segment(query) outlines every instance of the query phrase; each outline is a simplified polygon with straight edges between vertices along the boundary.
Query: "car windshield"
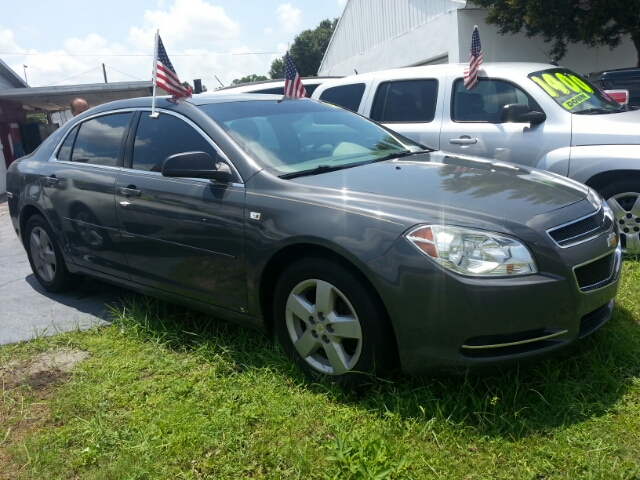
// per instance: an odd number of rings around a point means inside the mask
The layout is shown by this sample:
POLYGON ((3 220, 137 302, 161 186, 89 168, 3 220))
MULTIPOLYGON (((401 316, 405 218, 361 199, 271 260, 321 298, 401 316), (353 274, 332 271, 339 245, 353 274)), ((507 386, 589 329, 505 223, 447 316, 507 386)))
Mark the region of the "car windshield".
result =
POLYGON ((294 176, 299 173, 315 171, 319 173, 404 155, 422 149, 419 145, 398 137, 374 123, 341 108, 306 99, 279 101, 275 100, 233 102, 202 105, 201 109, 223 127, 242 148, 264 168, 280 176, 294 176))
POLYGON ((620 105, 595 86, 566 68, 556 68, 531 73, 527 76, 535 83, 559 105, 566 110, 574 114, 598 114, 617 113, 623 111, 620 105))

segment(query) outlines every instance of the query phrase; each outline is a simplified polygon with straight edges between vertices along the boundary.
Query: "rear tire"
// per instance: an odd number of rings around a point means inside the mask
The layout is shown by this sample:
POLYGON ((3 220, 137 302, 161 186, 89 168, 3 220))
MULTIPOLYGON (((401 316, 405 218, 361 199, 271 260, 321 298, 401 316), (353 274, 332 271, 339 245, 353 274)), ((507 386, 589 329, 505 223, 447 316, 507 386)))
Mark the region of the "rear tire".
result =
POLYGON ((621 180, 605 187, 599 192, 606 200, 608 204, 613 211, 616 221, 620 230, 621 242, 623 250, 626 254, 636 255, 640 254, 640 181, 633 179, 621 180))
POLYGON ((34 215, 28 219, 26 227, 24 241, 30 264, 35 277, 45 290, 52 293, 62 292, 78 285, 83 280, 82 276, 70 273, 67 268, 58 243, 48 222, 40 215, 34 215))
POLYGON ((355 275, 345 268, 327 260, 316 258, 307 258, 294 263, 285 270, 277 282, 274 298, 274 317, 276 334, 286 353, 310 379, 322 378, 343 386, 358 388, 371 381, 371 375, 394 366, 397 351, 392 341, 394 337, 385 311, 376 294, 355 275))

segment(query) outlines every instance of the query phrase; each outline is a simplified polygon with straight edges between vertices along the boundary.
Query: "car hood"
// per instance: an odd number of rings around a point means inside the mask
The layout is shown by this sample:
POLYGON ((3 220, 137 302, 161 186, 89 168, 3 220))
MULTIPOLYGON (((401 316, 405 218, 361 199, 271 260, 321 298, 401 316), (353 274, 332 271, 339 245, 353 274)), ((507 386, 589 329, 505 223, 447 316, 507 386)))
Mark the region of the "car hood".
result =
POLYGON ((640 123, 640 110, 609 114, 585 115, 575 114, 571 115, 572 119, 572 146, 599 145, 632 144, 640 144, 640 136, 638 133, 638 126, 640 123))
POLYGON ((416 155, 407 159, 382 162, 316 175, 296 178, 292 180, 301 186, 316 187, 325 187, 341 193, 316 192, 321 198, 316 199, 354 208, 358 204, 372 213, 395 217, 409 223, 436 219, 450 221, 475 219, 482 223, 503 224, 507 222, 528 223, 534 216, 562 208, 581 201, 588 195, 588 188, 565 178, 549 174, 540 170, 523 168, 515 165, 465 157, 444 156, 443 163, 429 162, 429 155, 416 155))

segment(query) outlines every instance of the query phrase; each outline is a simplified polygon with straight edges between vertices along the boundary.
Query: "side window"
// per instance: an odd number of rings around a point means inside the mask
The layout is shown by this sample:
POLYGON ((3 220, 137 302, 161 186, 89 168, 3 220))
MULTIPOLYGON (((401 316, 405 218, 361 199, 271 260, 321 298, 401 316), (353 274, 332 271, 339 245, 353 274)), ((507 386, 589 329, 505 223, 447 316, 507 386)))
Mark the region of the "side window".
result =
POLYGON ((203 151, 215 159, 217 154, 215 150, 211 145, 199 132, 182 120, 169 114, 160 114, 158 118, 151 118, 147 112, 142 112, 136 133, 133 150, 133 160, 132 169, 160 172, 162 168, 162 164, 167 157, 179 153, 194 151, 203 151))
POLYGON ((337 105, 352 111, 357 112, 365 89, 365 83, 359 83, 357 84, 339 86, 326 89, 320 96, 320 100, 337 105))
POLYGON ((476 122, 501 123, 502 108, 506 105, 519 103, 527 105, 530 110, 542 111, 536 102, 523 91, 514 85, 506 81, 487 79, 479 79, 478 84, 471 91, 467 91, 462 79, 457 79, 454 85, 454 94, 452 100, 452 120, 462 122, 476 122))
POLYGON ((59 151, 57 156, 57 160, 62 161, 71 161, 71 155, 74 142, 78 131, 77 125, 69 134, 66 138, 61 147, 59 151))
POLYGON ((134 113, 122 113, 107 115, 89 120, 81 124, 76 138, 71 157, 71 161, 92 164, 110 166, 114 167, 118 165, 118 160, 123 149, 123 138, 132 117, 134 113))
POLYGON ((438 83, 436 79, 427 79, 423 80, 412 80, 381 83, 375 97, 371 114, 372 119, 379 122, 430 122, 434 120, 437 97, 438 83))

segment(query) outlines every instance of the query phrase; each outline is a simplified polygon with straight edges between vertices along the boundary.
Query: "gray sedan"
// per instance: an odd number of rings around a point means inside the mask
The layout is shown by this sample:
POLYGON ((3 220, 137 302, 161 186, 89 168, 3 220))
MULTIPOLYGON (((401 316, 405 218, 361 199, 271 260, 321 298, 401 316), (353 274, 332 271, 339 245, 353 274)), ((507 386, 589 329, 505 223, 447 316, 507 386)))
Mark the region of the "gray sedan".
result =
POLYGON ((306 99, 280 101, 280 97, 218 94, 176 103, 161 98, 157 116, 150 116, 150 98, 117 102, 91 109, 56 131, 35 153, 12 164, 8 173, 9 207, 15 231, 22 240, 37 280, 49 291, 59 291, 75 286, 85 276, 95 277, 265 331, 274 331, 291 359, 310 377, 320 376, 345 385, 358 385, 371 373, 399 366, 409 374, 516 362, 564 349, 602 326, 611 315, 620 269, 619 231, 611 211, 595 192, 571 180, 533 169, 429 150, 354 113, 306 99))

